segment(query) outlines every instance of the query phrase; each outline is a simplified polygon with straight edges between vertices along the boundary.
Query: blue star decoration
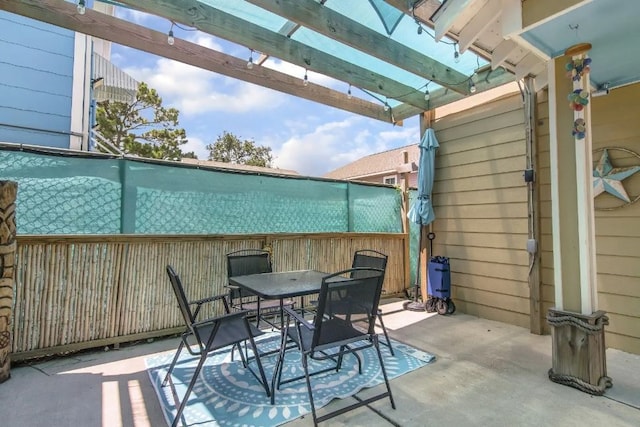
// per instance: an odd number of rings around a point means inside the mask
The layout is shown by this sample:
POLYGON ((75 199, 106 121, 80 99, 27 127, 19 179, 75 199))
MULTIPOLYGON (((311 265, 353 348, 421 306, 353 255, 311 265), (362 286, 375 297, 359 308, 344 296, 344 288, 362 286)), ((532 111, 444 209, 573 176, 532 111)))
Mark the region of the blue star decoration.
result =
POLYGON ((596 197, 604 192, 606 192, 630 204, 630 199, 623 186, 622 181, 631 176, 640 170, 640 166, 636 166, 624 168, 613 168, 609 158, 607 149, 604 149, 601 157, 596 167, 593 171, 593 197, 596 197))

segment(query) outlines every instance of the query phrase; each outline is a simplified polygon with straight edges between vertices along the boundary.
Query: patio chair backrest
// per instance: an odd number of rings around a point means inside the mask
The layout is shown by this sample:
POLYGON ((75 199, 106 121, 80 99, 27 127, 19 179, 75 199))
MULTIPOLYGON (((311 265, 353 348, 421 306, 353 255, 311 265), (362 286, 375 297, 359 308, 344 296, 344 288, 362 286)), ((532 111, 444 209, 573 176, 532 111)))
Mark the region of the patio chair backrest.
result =
MULTIPOLYGON (((359 250, 355 252, 353 257, 352 268, 364 267, 375 268, 383 270, 383 279, 386 268, 388 257, 387 255, 381 252, 375 250, 369 249, 365 249, 363 250, 359 250)), ((357 271, 354 272, 355 278, 360 273, 357 271)))
POLYGON ((191 326, 195 321, 193 314, 188 303, 182 284, 181 280, 179 276, 175 271, 171 265, 167 265, 166 270, 168 275, 180 309, 182 315, 185 321, 185 323, 191 330, 191 326))
POLYGON ((251 274, 265 273, 272 272, 272 266, 269 252, 264 250, 252 249, 245 249, 236 251, 227 254, 227 267, 228 277, 232 277, 251 274))
POLYGON ((374 268, 356 268, 346 270, 324 277, 322 283, 318 301, 318 309, 314 321, 315 328, 312 343, 313 347, 324 344, 339 342, 340 340, 352 338, 354 333, 362 335, 358 328, 354 327, 354 322, 363 322, 363 314, 367 325, 367 333, 374 333, 375 322, 382 288, 383 270, 374 268))

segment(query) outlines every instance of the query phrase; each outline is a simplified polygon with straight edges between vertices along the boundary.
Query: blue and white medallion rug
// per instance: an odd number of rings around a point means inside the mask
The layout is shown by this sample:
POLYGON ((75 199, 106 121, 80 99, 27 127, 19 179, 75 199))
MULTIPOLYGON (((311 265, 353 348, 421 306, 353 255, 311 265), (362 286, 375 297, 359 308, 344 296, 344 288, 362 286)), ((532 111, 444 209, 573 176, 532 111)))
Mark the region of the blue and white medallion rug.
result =
MULTIPOLYGON (((237 352, 233 362, 229 350, 221 350, 208 357, 190 397, 184 412, 184 419, 189 426, 278 426, 311 412, 305 379, 282 385, 275 393, 275 404, 271 405, 263 387, 249 371, 243 367, 237 352)), ((378 385, 384 382, 374 347, 359 352, 362 359, 362 374, 358 374, 357 359, 352 355, 345 356, 341 370, 337 373, 332 371, 310 377, 316 408, 320 408, 334 399, 352 396, 362 389, 378 385)), ((146 358, 147 369, 168 423, 173 421, 176 410, 172 389, 182 399, 198 360, 184 349, 172 373, 173 386, 160 387, 176 351, 172 351, 146 358)), ((387 346, 380 345, 389 379, 393 379, 427 364, 435 360, 436 356, 392 340, 395 356, 391 356, 387 346)), ((303 375, 300 353, 295 349, 287 350, 282 379, 303 375)), ((278 349, 280 342, 280 333, 270 333, 256 340, 259 350, 265 352, 278 349)), ((261 357, 268 381, 271 380, 277 354, 261 357)), ((318 362, 310 359, 310 371, 313 372, 327 366, 331 361, 318 362)), ((257 373, 257 365, 253 361, 252 366, 257 373)))

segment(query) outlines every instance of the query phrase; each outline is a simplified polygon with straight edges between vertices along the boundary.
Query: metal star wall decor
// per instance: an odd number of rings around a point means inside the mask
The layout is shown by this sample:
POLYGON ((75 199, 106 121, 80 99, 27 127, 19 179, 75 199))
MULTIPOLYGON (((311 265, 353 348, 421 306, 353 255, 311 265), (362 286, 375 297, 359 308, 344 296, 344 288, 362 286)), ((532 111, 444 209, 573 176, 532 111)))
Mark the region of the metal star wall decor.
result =
POLYGON ((640 170, 640 166, 635 166, 623 168, 614 168, 611 163, 609 158, 608 149, 605 148, 599 161, 593 172, 593 196, 594 198, 603 193, 606 192, 628 203, 632 202, 624 188, 622 181, 631 176, 640 170))

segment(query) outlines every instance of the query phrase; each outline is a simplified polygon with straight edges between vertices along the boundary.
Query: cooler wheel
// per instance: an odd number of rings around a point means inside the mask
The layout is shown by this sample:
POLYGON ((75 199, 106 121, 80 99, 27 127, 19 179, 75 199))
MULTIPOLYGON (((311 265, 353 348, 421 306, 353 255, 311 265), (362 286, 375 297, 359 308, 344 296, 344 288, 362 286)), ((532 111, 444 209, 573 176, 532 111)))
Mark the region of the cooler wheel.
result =
POLYGON ((436 308, 438 314, 442 315, 447 314, 448 310, 449 310, 447 301, 444 299, 440 299, 437 301, 436 308))
POLYGON ((451 314, 455 313, 456 309, 456 307, 452 299, 449 299, 448 304, 447 314, 451 314))

